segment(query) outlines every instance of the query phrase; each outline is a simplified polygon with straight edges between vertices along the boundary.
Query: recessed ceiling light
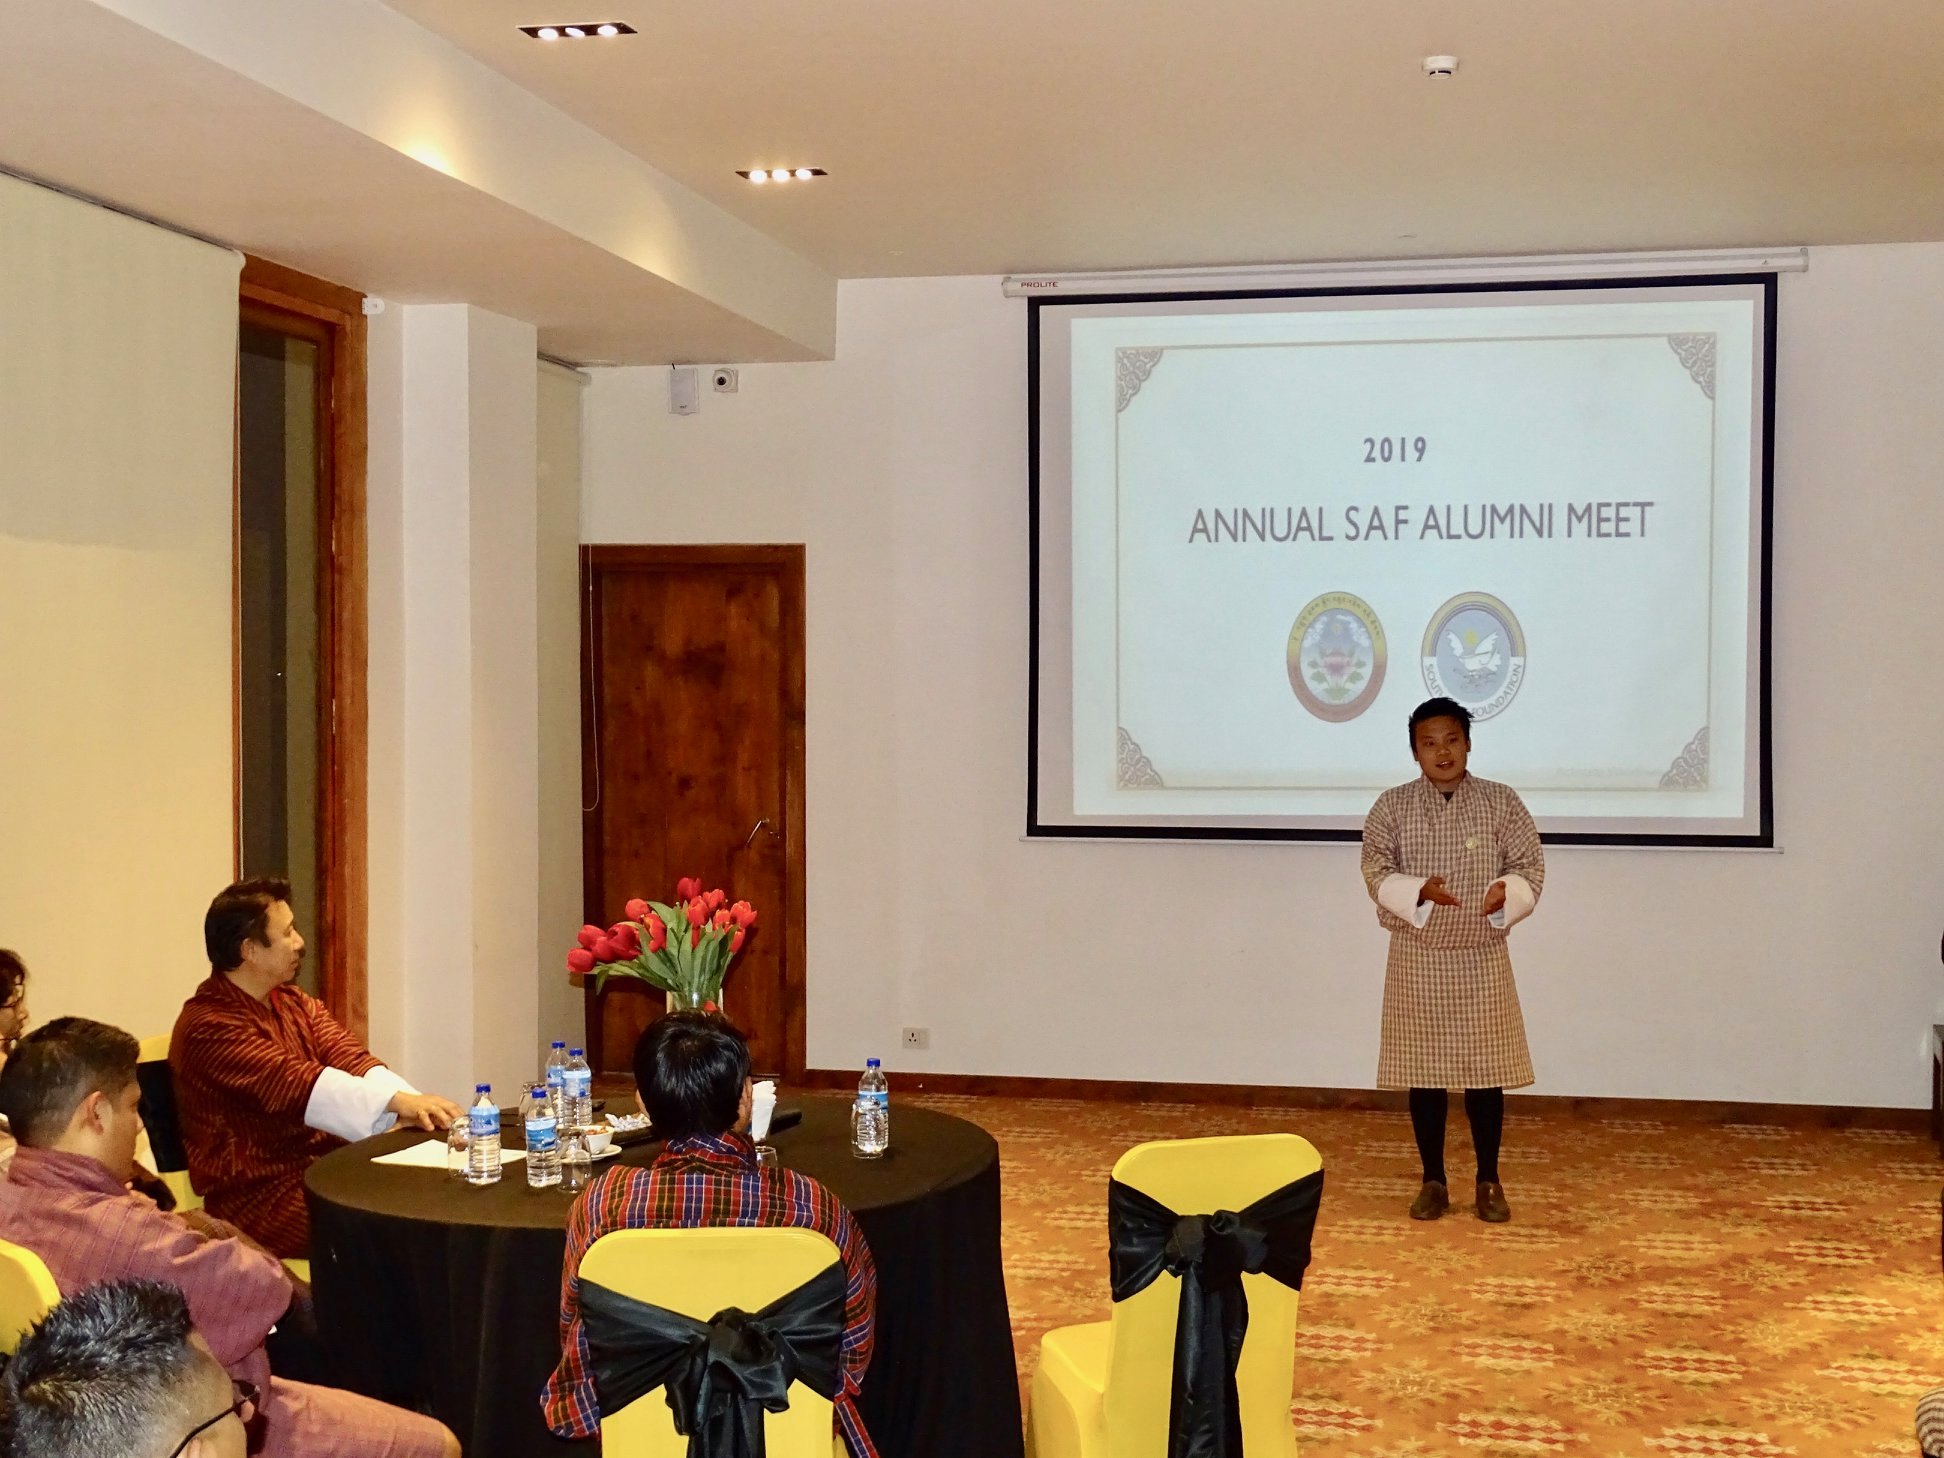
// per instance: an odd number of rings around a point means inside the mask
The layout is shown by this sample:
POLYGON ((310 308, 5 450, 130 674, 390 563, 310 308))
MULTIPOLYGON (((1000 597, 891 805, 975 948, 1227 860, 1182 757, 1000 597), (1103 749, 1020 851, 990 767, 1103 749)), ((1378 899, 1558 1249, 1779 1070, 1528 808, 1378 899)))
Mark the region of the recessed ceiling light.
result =
POLYGON ((769 175, 766 169, 755 169, 744 174, 750 182, 759 184, 768 183, 769 175))
POLYGON ((579 39, 598 37, 605 38, 636 34, 634 27, 622 22, 580 22, 571 24, 531 25, 517 27, 521 32, 536 40, 551 41, 562 38, 579 39))
POLYGON ((795 169, 794 176, 799 179, 806 180, 811 178, 815 175, 811 169, 805 168, 795 169))
POLYGON ((795 180, 810 180, 828 175, 825 169, 804 167, 794 168, 772 168, 738 169, 736 174, 753 183, 784 182, 795 180))

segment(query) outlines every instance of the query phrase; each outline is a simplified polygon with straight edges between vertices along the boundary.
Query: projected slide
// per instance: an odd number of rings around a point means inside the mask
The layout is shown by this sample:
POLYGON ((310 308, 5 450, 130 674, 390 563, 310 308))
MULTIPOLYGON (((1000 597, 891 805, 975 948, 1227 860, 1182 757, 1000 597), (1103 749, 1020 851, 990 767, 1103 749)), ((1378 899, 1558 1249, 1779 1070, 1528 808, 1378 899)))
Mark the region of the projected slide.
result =
POLYGON ((1414 774, 1405 727, 1410 708, 1433 694, 1454 698, 1474 714, 1474 771, 1515 785, 1547 831, 1601 837, 1763 839, 1760 709, 1764 288, 1719 282, 1701 286, 1423 296, 1040 306, 1040 600, 1035 812, 1040 826, 1174 831, 1355 829, 1377 792, 1414 774))

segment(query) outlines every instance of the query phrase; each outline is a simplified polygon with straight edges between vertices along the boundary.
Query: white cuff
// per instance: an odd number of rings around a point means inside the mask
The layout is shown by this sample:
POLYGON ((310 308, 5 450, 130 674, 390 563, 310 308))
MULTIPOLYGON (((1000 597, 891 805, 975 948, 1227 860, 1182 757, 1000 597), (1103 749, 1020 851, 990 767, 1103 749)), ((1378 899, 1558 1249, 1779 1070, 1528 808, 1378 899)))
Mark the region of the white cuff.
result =
POLYGON ((1419 928, 1424 927, 1428 921, 1434 903, 1418 901, 1419 896, 1428 878, 1394 873, 1384 878, 1377 888, 1377 902, 1386 910, 1419 928))
POLYGON ((380 1064, 359 1078, 337 1068, 324 1068, 313 1088, 303 1116, 305 1125, 353 1142, 390 1129, 397 1119, 386 1107, 398 1092, 417 1092, 411 1085, 380 1064))
POLYGON ((1488 920, 1494 928, 1508 930, 1531 914, 1536 905, 1536 894, 1527 880, 1518 874, 1508 874, 1501 878, 1506 890, 1506 903, 1500 910, 1491 914, 1488 920))

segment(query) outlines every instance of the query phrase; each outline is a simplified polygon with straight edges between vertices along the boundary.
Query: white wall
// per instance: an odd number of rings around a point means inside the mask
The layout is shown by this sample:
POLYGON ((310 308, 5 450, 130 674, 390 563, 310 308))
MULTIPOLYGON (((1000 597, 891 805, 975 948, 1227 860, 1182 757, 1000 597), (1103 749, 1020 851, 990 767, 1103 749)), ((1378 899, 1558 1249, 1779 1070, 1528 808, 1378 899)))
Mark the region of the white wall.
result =
POLYGON ((540 943, 538 1037, 542 1045, 557 1037, 580 1043, 586 1026, 583 993, 569 982, 563 959, 583 921, 579 571, 578 567, 581 452, 581 403, 587 375, 542 361, 538 376, 537 689, 538 747, 538 919, 540 943))
POLYGON ((208 900, 232 878, 235 852, 232 758, 232 486, 238 256, 10 178, 0 176, 0 943, 19 951, 31 971, 30 1005, 38 1022, 69 1013, 109 1021, 141 1037, 166 1031, 208 967, 199 935, 208 900))
MULTIPOLYGON (((808 563, 809 1058, 813 1066, 855 1067, 874 1052, 893 1070, 1361 1087, 1373 1082, 1384 945, 1358 877, 1354 846, 1023 844, 1027 637, 1025 313, 990 278, 854 281, 841 286, 836 362, 746 368, 738 396, 706 395, 698 417, 668 415, 665 370, 598 371, 586 399, 582 537, 588 542, 803 541, 808 563), (1152 930, 1159 907, 1206 918, 1205 953, 1188 966, 1152 930), (928 1025, 930 1053, 901 1054, 899 1027, 928 1025)), ((1517 938, 1515 953, 1542 1093, 1921 1107, 1928 1099, 1927 1031, 1944 1006, 1937 865, 1944 818, 1944 681, 1935 668, 1944 583, 1944 411, 1944 244, 1816 249, 1808 272, 1782 281, 1774 561, 1774 754, 1780 854, 1555 849, 1542 912, 1517 938)))
POLYGON ((584 376, 534 358, 532 328, 467 306, 388 307, 369 322, 369 1046, 421 1086, 457 1097, 487 1079, 505 1104, 540 1070, 545 1039, 580 1035, 583 996, 568 982, 561 958, 581 923, 578 611, 580 402, 584 376))

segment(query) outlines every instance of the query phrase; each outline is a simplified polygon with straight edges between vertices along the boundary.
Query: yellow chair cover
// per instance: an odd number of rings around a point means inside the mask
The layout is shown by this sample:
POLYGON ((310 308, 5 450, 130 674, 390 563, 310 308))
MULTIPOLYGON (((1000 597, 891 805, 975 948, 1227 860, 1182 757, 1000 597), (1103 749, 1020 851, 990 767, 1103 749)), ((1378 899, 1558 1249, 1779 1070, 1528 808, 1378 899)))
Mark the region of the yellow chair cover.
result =
MULTIPOLYGON (((1165 1458, 1180 1280, 1164 1273, 1148 1287, 1113 1307, 1108 1321, 1051 1330, 1044 1335, 1030 1396, 1028 1458, 1165 1458)), ((1308 1141, 1290 1133, 1151 1142, 1134 1147, 1119 1159, 1112 1176, 1183 1215, 1238 1209, 1323 1167, 1320 1155, 1308 1141)), ((1291 1416, 1298 1293, 1265 1275, 1244 1275, 1250 1322, 1236 1377, 1247 1458, 1294 1458, 1297 1449, 1291 1416)))
POLYGON ((0 1354, 11 1355, 29 1329, 53 1309, 59 1299, 59 1291, 44 1262, 34 1251, 0 1240, 0 1354))
MULTIPOLYGON (((756 1311, 808 1281, 840 1258, 836 1246, 820 1233, 803 1229, 755 1227, 619 1230, 597 1240, 582 1259, 579 1276, 618 1293, 705 1322, 729 1306, 756 1311)), ((844 1458, 842 1435, 834 1433, 833 1404, 799 1382, 791 1386, 787 1411, 766 1415, 764 1442, 771 1458, 844 1458)), ((600 1435, 603 1458, 686 1458, 687 1439, 676 1434, 663 1389, 656 1389, 615 1414, 603 1414, 600 1435)))

